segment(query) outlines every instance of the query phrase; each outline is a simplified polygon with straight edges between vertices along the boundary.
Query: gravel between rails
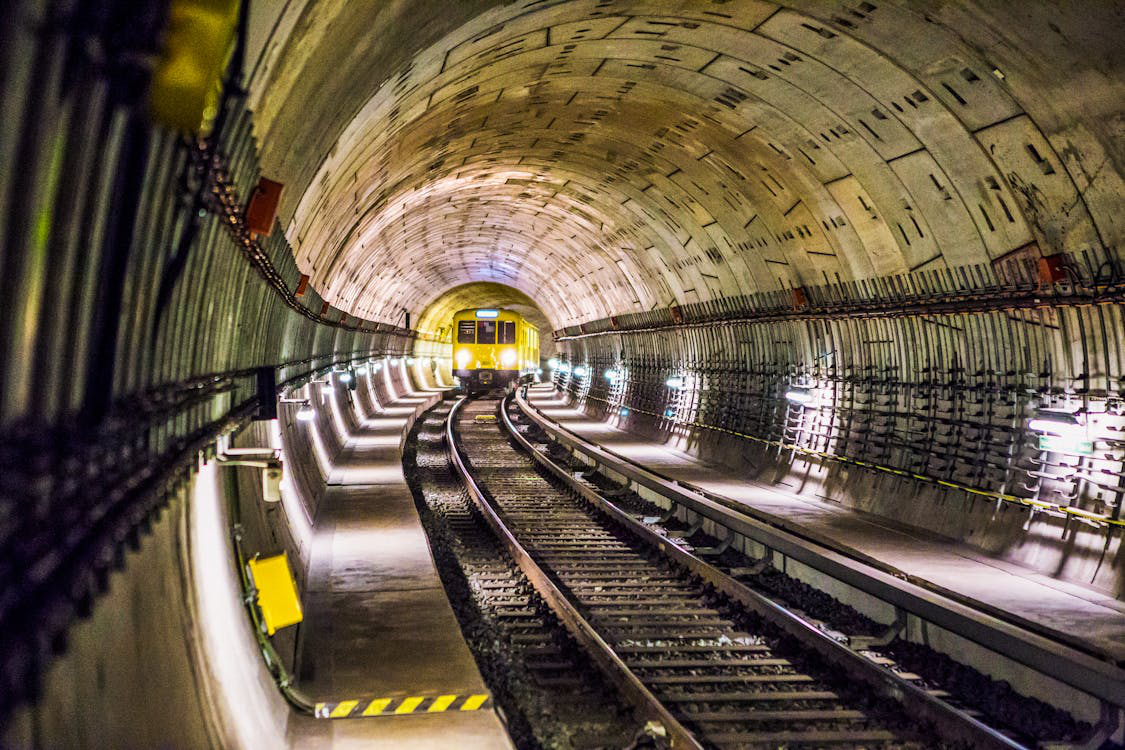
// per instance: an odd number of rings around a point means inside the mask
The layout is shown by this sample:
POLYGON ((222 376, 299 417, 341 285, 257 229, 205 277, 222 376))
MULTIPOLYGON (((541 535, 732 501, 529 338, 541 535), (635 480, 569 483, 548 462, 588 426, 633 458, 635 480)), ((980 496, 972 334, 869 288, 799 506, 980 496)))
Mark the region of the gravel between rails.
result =
POLYGON ((591 664, 496 541, 451 470, 442 438, 443 425, 452 403, 443 401, 422 415, 406 443, 404 469, 432 549, 438 571, 474 658, 504 717, 514 742, 522 750, 586 750, 652 747, 647 738, 636 738, 638 724, 628 707, 591 664))

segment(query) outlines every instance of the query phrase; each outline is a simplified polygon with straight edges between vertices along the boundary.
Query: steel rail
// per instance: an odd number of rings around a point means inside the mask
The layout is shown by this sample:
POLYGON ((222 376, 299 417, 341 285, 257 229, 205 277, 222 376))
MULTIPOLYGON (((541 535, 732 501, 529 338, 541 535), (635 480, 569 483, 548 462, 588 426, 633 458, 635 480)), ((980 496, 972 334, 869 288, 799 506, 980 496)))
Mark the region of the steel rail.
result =
POLYGON ((1125 707, 1125 671, 1111 662, 1004 619, 969 602, 960 601, 949 593, 928 588, 916 579, 907 580, 903 574, 873 565, 873 561, 857 559, 818 540, 803 536, 771 519, 732 501, 667 478, 609 450, 586 441, 544 415, 518 391, 516 401, 522 412, 553 438, 628 479, 716 523, 848 585, 1003 656, 1116 707, 1125 707))
POLYGON ((618 687, 626 698, 646 721, 656 722, 663 727, 668 745, 676 750, 703 750, 703 746, 648 689, 579 612, 552 579, 517 540, 485 495, 467 467, 457 443, 455 427, 457 415, 467 398, 463 397, 454 404, 447 417, 445 437, 451 462, 473 501, 494 533, 540 595, 575 639, 585 648, 591 658, 618 687))
POLYGON ((885 697, 901 705, 914 717, 931 724, 937 733, 950 742, 968 742, 973 748, 1010 750, 1026 747, 931 694, 919 686, 880 666, 781 605, 757 592, 658 533, 608 501, 592 488, 579 482, 572 473, 539 451, 516 429, 505 409, 501 409, 503 424, 510 436, 542 466, 588 502, 675 563, 687 569, 716 589, 796 639, 806 647, 885 697))

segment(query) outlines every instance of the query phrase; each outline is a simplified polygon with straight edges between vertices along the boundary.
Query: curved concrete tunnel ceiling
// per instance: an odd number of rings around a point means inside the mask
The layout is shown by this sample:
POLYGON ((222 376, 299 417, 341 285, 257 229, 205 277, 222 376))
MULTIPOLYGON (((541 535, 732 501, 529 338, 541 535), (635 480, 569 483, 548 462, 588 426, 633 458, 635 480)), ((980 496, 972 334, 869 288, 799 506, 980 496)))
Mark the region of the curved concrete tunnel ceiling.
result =
POLYGON ((448 332, 454 312, 473 307, 492 307, 516 310, 526 319, 539 328, 544 337, 543 345, 550 346, 550 324, 546 316, 533 298, 515 288, 493 282, 470 282, 442 292, 440 296, 426 304, 418 318, 416 329, 424 334, 443 335, 448 332))
POLYGON ((1090 29, 1082 7, 925 2, 621 2, 587 0, 504 4, 393 3, 367 19, 355 3, 308 2, 254 82, 264 169, 288 184, 282 215, 301 267, 328 301, 364 317, 395 321, 404 308, 418 312, 444 289, 479 281, 508 285, 534 298, 554 328, 613 315, 749 293, 1068 251, 1096 265, 1115 252, 1125 230, 1118 210, 1125 147, 1100 122, 1121 123, 1123 10, 1105 7, 1106 24, 1090 29), (418 26, 428 12, 433 27, 418 26))

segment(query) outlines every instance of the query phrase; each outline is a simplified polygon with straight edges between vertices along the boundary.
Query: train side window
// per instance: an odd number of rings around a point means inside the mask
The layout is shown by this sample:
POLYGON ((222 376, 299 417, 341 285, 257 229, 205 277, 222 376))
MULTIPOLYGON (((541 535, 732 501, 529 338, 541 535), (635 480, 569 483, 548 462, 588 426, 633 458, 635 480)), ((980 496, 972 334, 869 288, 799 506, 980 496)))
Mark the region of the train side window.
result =
POLYGON ((512 344, 516 343, 516 323, 513 321, 500 321, 500 339, 498 343, 503 344, 512 344))
POLYGON ((481 345, 493 345, 496 343, 497 331, 497 326, 495 321, 477 321, 477 343, 481 345))
POLYGON ((458 321, 457 343, 462 344, 471 344, 475 343, 475 335, 476 327, 474 321, 458 321))

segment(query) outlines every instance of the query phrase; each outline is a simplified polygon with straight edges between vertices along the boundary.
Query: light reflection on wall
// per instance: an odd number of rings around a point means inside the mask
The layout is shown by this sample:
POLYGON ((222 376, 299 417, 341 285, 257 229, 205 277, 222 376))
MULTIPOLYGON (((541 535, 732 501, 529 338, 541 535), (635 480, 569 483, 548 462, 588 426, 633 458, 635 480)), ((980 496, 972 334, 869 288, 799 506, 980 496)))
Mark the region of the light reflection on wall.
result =
POLYGON ((210 677, 201 681, 207 691, 210 704, 224 707, 219 715, 225 729, 224 746, 238 748, 287 747, 284 716, 287 709, 265 671, 242 600, 237 569, 234 561, 227 515, 224 509, 217 464, 209 463, 201 467, 193 483, 188 519, 193 592, 198 620, 198 657, 203 661, 210 677))

